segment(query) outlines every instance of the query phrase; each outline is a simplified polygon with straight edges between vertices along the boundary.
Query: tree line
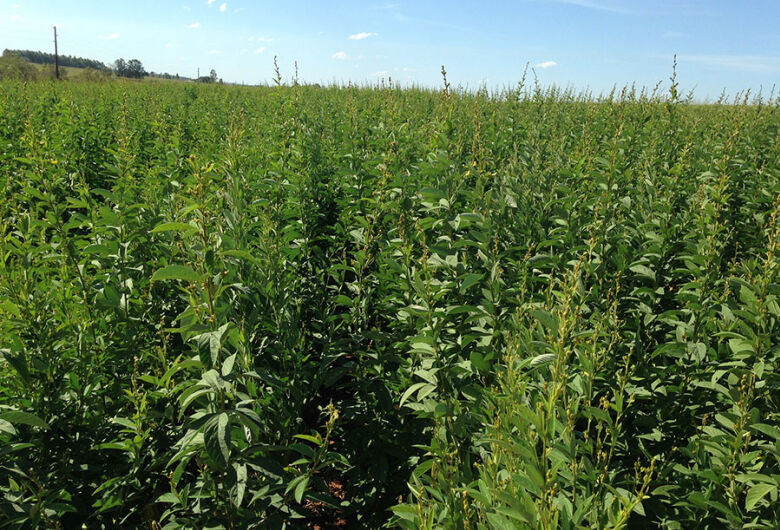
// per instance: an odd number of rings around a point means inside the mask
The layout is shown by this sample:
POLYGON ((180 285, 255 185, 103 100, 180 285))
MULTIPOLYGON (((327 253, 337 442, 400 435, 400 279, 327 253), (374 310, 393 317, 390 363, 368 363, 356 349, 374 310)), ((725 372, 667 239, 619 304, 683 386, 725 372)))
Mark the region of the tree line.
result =
MULTIPOLYGON (((55 54, 29 50, 17 50, 5 49, 3 52, 3 57, 12 56, 16 56, 35 64, 55 64, 55 54)), ((103 63, 96 60, 66 55, 59 55, 58 60, 60 66, 80 68, 92 68, 98 70, 108 70, 109 68, 103 63)))
POLYGON ((148 74, 140 60, 136 59, 131 59, 126 61, 122 58, 115 60, 113 70, 117 76, 131 78, 142 78, 148 74))
MULTIPOLYGON (((140 79, 149 76, 167 79, 188 80, 193 79, 176 74, 147 72, 140 60, 119 58, 109 65, 96 60, 65 55, 59 55, 58 60, 60 66, 78 68, 91 68, 105 74, 112 73, 119 77, 140 79)), ((0 78, 16 78, 29 80, 40 77, 39 72, 32 68, 31 63, 49 65, 55 65, 55 58, 54 54, 38 51, 5 49, 0 60, 0 78)), ((198 82, 213 83, 218 81, 217 72, 212 69, 209 76, 203 76, 197 79, 198 82)))

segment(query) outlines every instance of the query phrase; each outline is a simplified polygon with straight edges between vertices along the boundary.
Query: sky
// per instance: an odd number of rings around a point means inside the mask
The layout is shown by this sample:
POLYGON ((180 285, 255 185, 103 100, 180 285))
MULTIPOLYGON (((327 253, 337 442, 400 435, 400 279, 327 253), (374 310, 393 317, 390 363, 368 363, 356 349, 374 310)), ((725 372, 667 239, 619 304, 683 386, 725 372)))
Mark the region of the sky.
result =
POLYGON ((517 86, 525 68, 543 84, 591 91, 595 95, 632 83, 651 88, 671 75, 674 54, 678 54, 677 78, 684 93, 692 89, 697 100, 715 99, 725 90, 730 96, 749 88, 768 95, 780 77, 780 0, 549 0, 417 1, 185 0, 0 0, 0 48, 53 51, 53 25, 58 27, 60 53, 111 62, 118 58, 141 60, 147 70, 188 76, 207 75, 212 68, 227 82, 254 84, 273 82, 275 55, 285 81, 292 79, 296 60, 300 79, 305 82, 374 83, 391 77, 394 83, 441 87, 441 65, 445 65, 451 86, 474 89, 483 86, 493 89, 517 86))

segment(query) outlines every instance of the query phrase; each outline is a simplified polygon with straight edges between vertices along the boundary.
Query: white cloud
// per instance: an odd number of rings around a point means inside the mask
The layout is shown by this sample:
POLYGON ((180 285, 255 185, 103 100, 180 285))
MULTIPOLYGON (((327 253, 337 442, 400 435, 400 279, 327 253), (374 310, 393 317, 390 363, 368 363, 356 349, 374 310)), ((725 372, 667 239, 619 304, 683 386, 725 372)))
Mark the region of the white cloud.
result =
POLYGON ((207 0, 207 5, 211 5, 217 0, 207 0))
POLYGON ((332 58, 335 59, 340 60, 344 60, 348 59, 348 55, 343 51, 333 53, 332 58))
POLYGON ((210 50, 208 53, 208 54, 213 55, 217 55, 221 53, 221 51, 219 50, 210 50))
POLYGON ((222 3, 219 8, 220 13, 221 12, 225 12, 227 9, 227 3, 222 3))
POLYGON ((379 71, 374 73, 373 75, 377 77, 387 77, 388 75, 388 71, 384 70, 383 71, 379 71))
POLYGON ((112 34, 102 35, 98 37, 98 38, 102 40, 114 40, 119 38, 121 36, 117 33, 110 33, 112 34))
POLYGON ((348 39, 351 40, 361 40, 370 37, 379 35, 376 33, 361 32, 361 33, 354 34, 349 36, 348 39))
POLYGON ((187 28, 192 29, 196 29, 200 27, 200 22, 196 22, 187 26, 187 28))
POLYGON ((20 6, 21 8, 20 4, 12 4, 10 7, 13 9, 18 9, 20 6))
POLYGON ((242 48, 240 51, 241 54, 246 54, 248 52, 247 48, 242 48))
POLYGON ((273 39, 272 38, 264 37, 258 37, 257 40, 259 42, 269 43, 273 41, 273 39))
POLYGON ((547 69, 553 67, 558 66, 558 63, 553 61, 544 61, 546 62, 542 62, 535 65, 536 68, 547 69))
POLYGON ((266 48, 265 47, 261 47, 257 49, 256 49, 254 53, 256 54, 260 54, 264 52, 266 48))

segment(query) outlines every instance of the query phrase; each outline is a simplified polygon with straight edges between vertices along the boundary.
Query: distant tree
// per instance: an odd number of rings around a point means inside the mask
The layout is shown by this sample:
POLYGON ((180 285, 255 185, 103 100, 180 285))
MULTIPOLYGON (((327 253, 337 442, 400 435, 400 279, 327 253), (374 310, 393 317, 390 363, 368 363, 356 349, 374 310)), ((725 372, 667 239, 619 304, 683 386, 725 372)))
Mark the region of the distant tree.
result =
POLYGON ((128 77, 137 78, 141 78, 145 76, 146 72, 140 60, 136 59, 132 59, 127 62, 128 72, 128 77))
POLYGON ((210 74, 209 76, 212 83, 216 82, 217 80, 217 74, 215 70, 213 69, 211 69, 210 74))
MULTIPOLYGON (((55 64, 54 54, 37 51, 27 50, 13 50, 5 49, 2 56, 14 55, 27 60, 32 63, 41 64, 55 64)), ((108 68, 104 63, 95 60, 65 55, 60 55, 59 60, 60 66, 64 66, 80 68, 93 68, 97 70, 107 70, 108 68)))
POLYGON ((0 58, 0 80, 7 79, 14 79, 28 81, 38 79, 40 75, 38 70, 35 66, 25 59, 17 55, 4 53, 2 58, 0 58))
POLYGON ((114 70, 117 76, 121 77, 136 78, 140 79, 147 74, 140 60, 136 59, 132 59, 127 61, 121 58, 115 61, 114 66, 114 70))
POLYGON ((127 75, 127 64, 124 59, 120 58, 114 62, 114 71, 117 76, 124 77, 127 75))

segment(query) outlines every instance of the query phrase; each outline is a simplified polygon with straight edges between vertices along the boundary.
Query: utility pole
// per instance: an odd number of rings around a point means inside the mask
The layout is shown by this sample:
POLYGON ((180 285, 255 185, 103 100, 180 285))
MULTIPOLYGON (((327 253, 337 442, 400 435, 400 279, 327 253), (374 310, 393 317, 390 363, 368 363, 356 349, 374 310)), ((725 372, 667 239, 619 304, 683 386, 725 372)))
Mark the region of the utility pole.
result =
POLYGON ((55 74, 57 79, 59 80, 60 78, 59 72, 58 55, 57 33, 57 29, 56 26, 53 27, 54 31, 54 35, 55 55, 55 74))

